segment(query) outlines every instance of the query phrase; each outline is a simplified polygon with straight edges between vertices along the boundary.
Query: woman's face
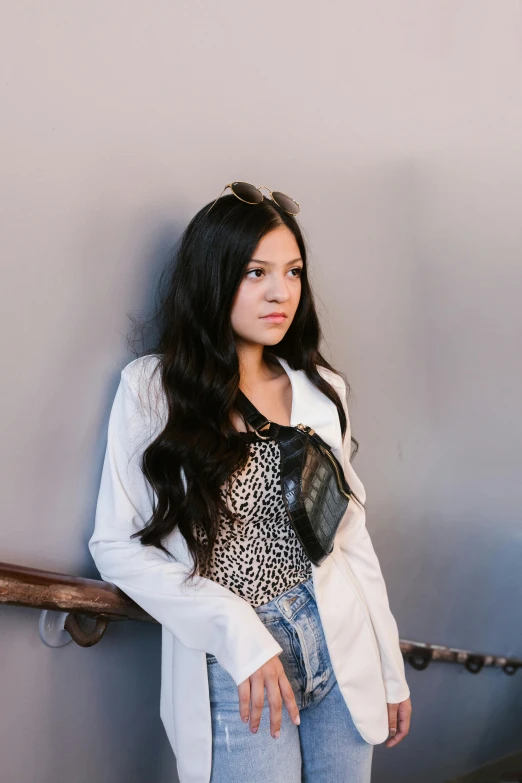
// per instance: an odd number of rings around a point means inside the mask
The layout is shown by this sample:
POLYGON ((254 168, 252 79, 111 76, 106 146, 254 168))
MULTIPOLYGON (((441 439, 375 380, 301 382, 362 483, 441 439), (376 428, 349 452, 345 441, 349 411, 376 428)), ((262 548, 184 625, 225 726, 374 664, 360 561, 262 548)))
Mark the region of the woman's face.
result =
POLYGON ((291 325, 299 303, 301 291, 301 271, 303 266, 298 245, 292 232, 285 226, 280 226, 263 237, 248 264, 234 299, 231 314, 231 324, 237 338, 247 343, 266 345, 274 345, 280 342, 291 325), (275 313, 284 315, 277 317, 267 317, 275 313))

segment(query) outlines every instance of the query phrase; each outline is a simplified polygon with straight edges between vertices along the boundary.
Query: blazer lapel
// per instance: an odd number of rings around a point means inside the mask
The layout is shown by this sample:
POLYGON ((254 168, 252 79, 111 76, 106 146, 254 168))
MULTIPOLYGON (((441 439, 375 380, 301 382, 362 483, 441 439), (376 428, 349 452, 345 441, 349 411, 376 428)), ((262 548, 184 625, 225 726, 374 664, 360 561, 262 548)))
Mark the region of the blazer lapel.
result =
POLYGON ((330 447, 342 466, 343 463, 342 448, 342 438, 337 408, 334 403, 325 396, 308 378, 304 370, 293 370, 284 358, 277 356, 278 360, 288 375, 292 386, 292 405, 290 423, 292 427, 300 423, 311 426, 330 447))

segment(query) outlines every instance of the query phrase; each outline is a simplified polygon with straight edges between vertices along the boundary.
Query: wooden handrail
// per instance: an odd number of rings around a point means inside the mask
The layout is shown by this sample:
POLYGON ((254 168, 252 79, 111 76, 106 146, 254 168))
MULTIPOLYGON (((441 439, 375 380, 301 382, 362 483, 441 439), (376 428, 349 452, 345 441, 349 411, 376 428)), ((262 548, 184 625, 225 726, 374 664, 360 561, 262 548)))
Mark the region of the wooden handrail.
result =
MULTIPOLYGON (((157 623, 154 619, 115 585, 104 581, 39 570, 0 562, 0 604, 5 604, 68 612, 65 627, 75 642, 83 646, 91 646, 100 640, 109 621, 133 620, 157 623), (78 614, 97 619, 96 627, 91 631, 84 631, 78 623, 78 614)), ((495 656, 454 648, 405 640, 399 640, 402 654, 414 669, 423 670, 433 661, 463 664, 471 673, 477 673, 484 667, 490 666, 501 668, 506 674, 513 675, 522 665, 522 659, 504 656, 495 656)))
POLYGON ((134 620, 152 622, 157 622, 116 586, 104 581, 39 570, 0 562, 0 603, 46 609, 74 612, 95 618, 102 616, 112 620, 134 620))

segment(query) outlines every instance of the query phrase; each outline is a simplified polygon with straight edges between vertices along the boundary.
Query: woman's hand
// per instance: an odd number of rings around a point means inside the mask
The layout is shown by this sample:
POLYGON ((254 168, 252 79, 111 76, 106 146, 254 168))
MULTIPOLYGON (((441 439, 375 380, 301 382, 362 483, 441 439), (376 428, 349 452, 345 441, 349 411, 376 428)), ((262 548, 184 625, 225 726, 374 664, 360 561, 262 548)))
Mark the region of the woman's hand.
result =
POLYGON ((388 718, 390 733, 391 737, 386 742, 386 747, 392 747, 398 744, 408 734, 410 726, 410 720, 412 708, 410 698, 398 703, 388 703, 388 718))
POLYGON ((283 698, 291 719, 297 726, 300 722, 299 711, 296 703, 295 696, 278 655, 269 660, 238 686, 239 700, 239 710, 241 718, 245 723, 250 719, 250 732, 255 733, 258 729, 264 704, 264 691, 266 687, 267 697, 270 710, 270 733, 273 738, 278 738, 281 726, 282 716, 282 704, 283 698), (251 701, 251 710, 248 709, 251 701))

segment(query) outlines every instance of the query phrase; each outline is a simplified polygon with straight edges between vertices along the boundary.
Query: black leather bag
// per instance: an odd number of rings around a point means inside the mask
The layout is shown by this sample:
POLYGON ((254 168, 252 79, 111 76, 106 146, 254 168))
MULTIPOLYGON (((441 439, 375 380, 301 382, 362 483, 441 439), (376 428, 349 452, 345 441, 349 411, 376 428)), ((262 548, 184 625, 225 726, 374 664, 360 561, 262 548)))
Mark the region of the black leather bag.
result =
POLYGON ((332 551, 336 532, 353 494, 345 478, 343 469, 327 444, 313 429, 306 425, 286 426, 271 422, 260 413, 239 388, 235 404, 260 438, 273 438, 280 444, 280 472, 282 492, 288 517, 305 552, 314 565, 318 566, 332 551))

